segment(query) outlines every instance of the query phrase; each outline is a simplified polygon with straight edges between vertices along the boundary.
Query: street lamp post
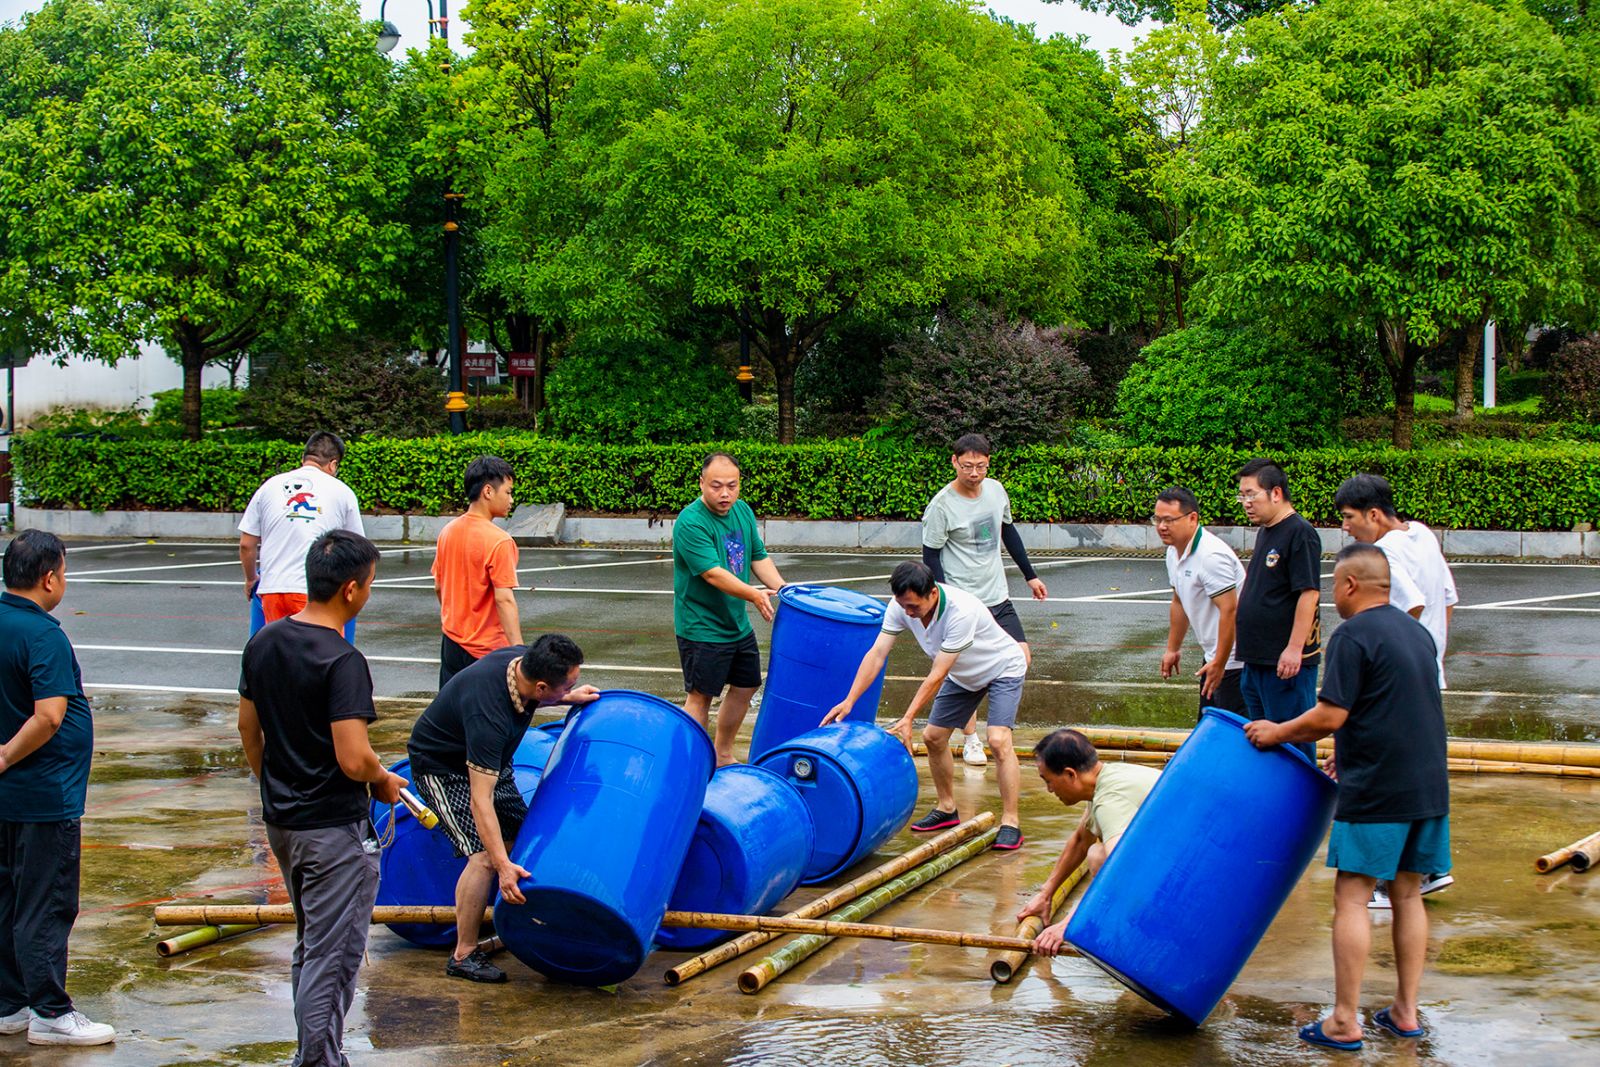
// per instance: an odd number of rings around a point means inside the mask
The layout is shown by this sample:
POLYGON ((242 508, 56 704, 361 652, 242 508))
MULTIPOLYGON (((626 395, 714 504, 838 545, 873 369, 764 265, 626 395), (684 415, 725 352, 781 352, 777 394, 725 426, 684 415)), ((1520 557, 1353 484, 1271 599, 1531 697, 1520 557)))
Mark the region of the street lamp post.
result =
MULTIPOLYGON (((453 191, 448 180, 445 193, 445 220, 443 224, 446 266, 447 336, 449 388, 445 405, 452 434, 461 434, 466 430, 464 414, 468 407, 463 384, 459 274, 459 253, 460 231, 457 214, 463 195, 453 191)), ((434 0, 428 0, 430 41, 436 34, 449 50, 447 0, 438 0, 436 18, 434 0)), ((380 53, 388 54, 398 45, 401 36, 397 27, 384 17, 387 0, 380 4, 380 27, 376 47, 380 53)), ((447 60, 442 69, 448 74, 451 66, 447 60)))

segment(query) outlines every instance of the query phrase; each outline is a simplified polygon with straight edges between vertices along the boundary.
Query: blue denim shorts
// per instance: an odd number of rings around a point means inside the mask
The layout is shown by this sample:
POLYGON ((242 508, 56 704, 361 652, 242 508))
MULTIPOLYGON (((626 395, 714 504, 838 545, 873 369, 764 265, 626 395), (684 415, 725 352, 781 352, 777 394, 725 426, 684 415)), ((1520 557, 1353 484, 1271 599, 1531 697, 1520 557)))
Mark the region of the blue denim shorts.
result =
POLYGON ((1451 862, 1448 815, 1419 821, 1391 823, 1354 823, 1335 821, 1330 834, 1326 866, 1345 872, 1365 875, 1382 880, 1392 880, 1397 873, 1442 874, 1451 871, 1451 862))

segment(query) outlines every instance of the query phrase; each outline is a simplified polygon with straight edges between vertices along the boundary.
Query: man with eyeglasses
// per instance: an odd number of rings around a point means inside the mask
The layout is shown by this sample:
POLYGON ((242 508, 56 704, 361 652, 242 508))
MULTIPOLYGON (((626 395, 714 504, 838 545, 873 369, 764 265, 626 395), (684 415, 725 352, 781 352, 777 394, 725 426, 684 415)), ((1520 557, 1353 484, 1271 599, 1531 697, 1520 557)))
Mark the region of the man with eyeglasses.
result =
MULTIPOLYGON (((1035 600, 1044 600, 1049 593, 1030 563, 1019 532, 1013 523, 1008 494, 1001 483, 988 477, 992 448, 986 436, 971 432, 957 439, 952 451, 952 464, 957 476, 934 496, 923 512, 922 559, 937 580, 978 597, 1004 631, 1019 644, 1026 659, 1031 663, 1031 651, 1010 596, 1000 552, 1002 542, 1029 586, 1035 600)), ((976 733, 976 711, 963 727, 962 760, 972 767, 986 764, 985 748, 976 733)))
MULTIPOLYGON (((1252 459, 1238 473, 1238 500, 1247 516, 1259 529, 1239 599, 1237 618, 1236 655, 1243 664, 1241 687, 1248 718, 1284 722, 1297 717, 1316 704, 1316 678, 1321 650, 1319 609, 1322 544, 1315 528, 1293 509, 1286 473, 1268 458, 1252 459)), ((1309 756, 1314 756, 1314 744, 1298 746, 1309 756)))
POLYGON ((1221 538, 1204 530, 1193 493, 1183 486, 1173 486, 1159 494, 1150 519, 1166 548, 1166 567, 1173 594, 1169 609, 1169 629, 1166 648, 1161 659, 1161 676, 1169 679, 1178 673, 1184 635, 1192 629, 1204 655, 1202 665, 1195 675, 1199 680, 1199 708, 1214 707, 1244 715, 1245 707, 1241 686, 1242 665, 1233 655, 1240 586, 1245 572, 1236 554, 1221 538))

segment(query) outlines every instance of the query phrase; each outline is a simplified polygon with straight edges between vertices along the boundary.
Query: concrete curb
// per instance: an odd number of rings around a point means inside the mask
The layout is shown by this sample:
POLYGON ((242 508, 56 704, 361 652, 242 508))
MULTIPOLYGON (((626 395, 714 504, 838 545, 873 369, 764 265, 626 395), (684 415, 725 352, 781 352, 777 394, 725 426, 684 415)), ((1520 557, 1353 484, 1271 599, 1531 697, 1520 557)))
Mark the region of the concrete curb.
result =
MULTIPOLYGON (((236 513, 104 511, 16 508, 16 527, 45 529, 63 536, 105 538, 235 540, 240 516, 236 513)), ((521 545, 547 545, 565 543, 629 544, 659 547, 671 545, 673 519, 567 515, 562 504, 519 507, 508 527, 521 545)), ((760 523, 766 543, 778 549, 902 551, 914 555, 920 543, 920 524, 916 522, 769 519, 760 523)), ((1600 561, 1600 532, 1499 531, 1449 530, 1442 533, 1442 549, 1451 557, 1541 560, 1579 559, 1600 561)), ((1034 551, 1160 552, 1163 548, 1152 526, 1128 524, 1025 524, 1019 525, 1025 544, 1034 551)), ((369 515, 363 517, 369 535, 378 541, 432 543, 451 516, 369 515)), ((1241 552, 1253 544, 1253 530, 1248 527, 1206 527, 1241 552)), ((1351 540, 1341 530, 1320 529, 1324 552, 1332 555, 1351 540)))

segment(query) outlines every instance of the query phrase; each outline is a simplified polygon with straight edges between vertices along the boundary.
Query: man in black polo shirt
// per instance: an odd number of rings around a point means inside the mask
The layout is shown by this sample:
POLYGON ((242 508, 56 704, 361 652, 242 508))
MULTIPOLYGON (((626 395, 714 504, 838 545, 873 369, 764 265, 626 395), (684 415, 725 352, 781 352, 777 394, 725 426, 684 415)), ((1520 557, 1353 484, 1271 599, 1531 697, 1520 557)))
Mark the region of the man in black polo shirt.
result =
POLYGON ((81 827, 92 753, 93 727, 76 657, 58 622, 50 614, 65 595, 66 552, 60 538, 40 530, 21 531, 6 548, 3 565, 5 592, 0 595, 0 1035, 27 1032, 30 1044, 93 1045, 113 1042, 116 1031, 77 1012, 65 989, 68 939, 78 911, 81 827))
POLYGON ((527 810, 512 773, 513 758, 537 707, 560 704, 587 704, 600 696, 595 686, 577 686, 582 654, 576 643, 564 635, 546 634, 527 646, 517 645, 491 652, 452 676, 416 723, 407 746, 414 782, 421 799, 435 812, 458 855, 469 858, 456 886, 457 945, 445 967, 446 975, 482 982, 504 982, 507 976, 476 948, 483 912, 497 886, 505 900, 517 904, 525 902, 517 882, 529 873, 509 859, 508 844, 515 839, 527 810))
POLYGON ((1294 510, 1285 473, 1269 459, 1252 459, 1238 472, 1238 500, 1250 520, 1260 527, 1239 596, 1236 620, 1236 657, 1243 665, 1241 689, 1248 718, 1284 722, 1301 714, 1316 702, 1316 676, 1321 647, 1319 614, 1321 542, 1315 528, 1294 510))
POLYGON ((285 879, 296 918, 297 938, 290 965, 298 1045, 294 1067, 338 1067, 345 1062, 342 1047, 344 1019, 353 998, 377 889, 379 848, 369 816, 369 793, 387 804, 397 804, 404 779, 385 770, 368 738, 368 724, 376 718, 371 676, 364 656, 342 634, 368 601, 379 555, 375 545, 359 534, 334 529, 311 544, 305 563, 308 595, 307 607, 257 632, 244 649, 240 685, 239 730, 246 759, 260 782, 263 818, 272 850, 285 879))
POLYGON ((1424 873, 1450 871, 1447 745, 1434 642, 1424 626, 1390 603, 1390 563, 1377 545, 1353 544, 1339 553, 1334 574, 1335 602, 1344 623, 1330 637, 1321 697, 1313 708, 1287 723, 1253 722, 1245 727, 1252 742, 1261 747, 1334 735, 1338 798, 1326 863, 1337 870, 1333 947, 1336 989, 1335 1011, 1326 1019, 1301 1029, 1300 1036, 1310 1043, 1346 1050, 1361 1048, 1360 991, 1370 940, 1369 898, 1378 879, 1390 881, 1397 990, 1392 1005, 1373 1014, 1373 1023, 1399 1038, 1423 1037, 1417 1002, 1427 943, 1427 918, 1419 888, 1424 873))

